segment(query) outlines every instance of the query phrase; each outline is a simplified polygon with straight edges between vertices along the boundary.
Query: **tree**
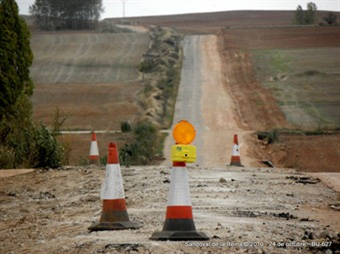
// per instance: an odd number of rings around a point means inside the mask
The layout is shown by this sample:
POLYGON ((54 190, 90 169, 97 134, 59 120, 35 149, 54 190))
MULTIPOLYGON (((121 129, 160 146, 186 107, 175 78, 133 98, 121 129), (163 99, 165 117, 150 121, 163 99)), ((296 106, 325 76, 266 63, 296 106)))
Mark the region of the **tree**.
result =
POLYGON ((34 4, 30 8, 30 12, 35 18, 35 22, 41 29, 46 30, 73 29, 94 29, 100 17, 100 15, 103 11, 102 0, 36 0, 34 4))
POLYGON ((311 2, 310 1, 307 5, 307 11, 305 13, 305 24, 312 25, 317 23, 317 7, 315 3, 311 2))
POLYGON ((328 12, 327 16, 323 17, 323 18, 327 23, 329 25, 333 25, 337 24, 336 19, 337 21, 337 16, 332 12, 328 12))
POLYGON ((304 25, 305 23, 304 12, 301 6, 302 5, 299 5, 296 10, 294 19, 294 23, 298 25, 304 25))
POLYGON ((317 23, 317 7, 315 3, 311 2, 310 1, 307 5, 307 9, 308 10, 304 11, 300 4, 297 8, 294 15, 294 23, 298 25, 312 25, 317 23))
POLYGON ((30 167, 41 166, 43 167, 48 166, 56 167, 60 164, 62 148, 43 124, 34 127, 32 120, 32 105, 29 97, 33 94, 33 83, 29 76, 29 68, 32 64, 33 56, 30 46, 30 34, 27 26, 24 20, 19 17, 17 3, 13 0, 0 0, 0 102, 0 168, 4 168, 26 166, 30 167))
POLYGON ((20 96, 25 97, 31 96, 33 92, 33 83, 29 76, 29 67, 31 66, 33 58, 29 43, 30 39, 30 34, 24 20, 18 16, 18 6, 14 0, 2 0, 0 10, 0 59, 1 57, 0 66, 0 121, 7 111, 13 111, 13 108, 16 104, 20 96))

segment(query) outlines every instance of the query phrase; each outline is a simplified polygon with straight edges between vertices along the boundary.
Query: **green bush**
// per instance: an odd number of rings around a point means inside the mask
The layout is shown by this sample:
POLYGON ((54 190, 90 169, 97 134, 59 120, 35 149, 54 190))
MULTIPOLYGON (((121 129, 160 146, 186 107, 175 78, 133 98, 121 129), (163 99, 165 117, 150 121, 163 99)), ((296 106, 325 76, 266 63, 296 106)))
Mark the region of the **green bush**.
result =
POLYGON ((129 122, 125 121, 122 121, 120 125, 122 133, 123 132, 130 132, 131 130, 131 124, 129 122))
POLYGON ((119 153, 120 159, 121 164, 128 166, 132 164, 135 165, 141 165, 139 164, 145 165, 149 163, 153 160, 155 156, 158 139, 157 128, 149 122, 142 122, 144 123, 139 123, 135 126, 134 131, 135 141, 131 144, 127 144, 122 148, 121 148, 119 153))
POLYGON ((13 149, 4 146, 0 146, 0 168, 4 169, 13 168, 14 168, 15 164, 15 154, 13 150, 13 149))
POLYGON ((279 140, 279 130, 275 129, 272 130, 263 132, 257 132, 258 139, 262 140, 266 140, 269 144, 277 143, 279 140))
POLYGON ((57 141, 50 131, 47 128, 44 124, 40 123, 35 129, 35 134, 34 138, 35 140, 35 146, 37 153, 36 163, 35 167, 47 167, 56 168, 61 166, 61 162, 63 151, 63 147, 57 143, 57 141))
POLYGON ((141 72, 148 73, 152 71, 156 66, 156 64, 151 60, 146 60, 146 59, 140 63, 139 67, 139 71, 141 72))

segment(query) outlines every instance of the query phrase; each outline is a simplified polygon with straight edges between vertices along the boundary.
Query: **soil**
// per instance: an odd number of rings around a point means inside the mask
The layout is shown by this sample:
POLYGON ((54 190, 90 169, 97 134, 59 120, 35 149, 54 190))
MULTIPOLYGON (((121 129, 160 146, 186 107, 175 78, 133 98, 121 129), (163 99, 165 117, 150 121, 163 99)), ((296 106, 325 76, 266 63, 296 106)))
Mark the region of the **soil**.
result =
POLYGON ((339 212, 339 194, 326 186, 317 179, 298 173, 293 170, 224 167, 216 168, 188 167, 195 225, 198 231, 206 233, 211 239, 206 242, 160 242, 148 240, 153 232, 162 230, 165 215, 167 194, 169 187, 170 169, 162 167, 140 167, 122 168, 128 211, 131 220, 140 223, 143 227, 137 230, 90 232, 86 229, 100 218, 101 204, 99 194, 104 175, 103 167, 91 166, 87 167, 67 167, 57 170, 36 170, 30 173, 0 179, 0 253, 163 253, 170 253, 177 249, 176 253, 318 253, 334 253, 339 246, 340 217, 339 212), (332 242, 331 247, 311 247, 319 242, 332 242), (308 247, 297 247, 304 242, 308 243, 308 247), (234 245, 256 245, 239 247, 234 245))
POLYGON ((223 29, 219 34, 223 37, 224 43, 224 47, 229 50, 234 49, 277 49, 292 48, 296 49, 300 48, 304 49, 309 48, 332 47, 338 47, 340 44, 340 27, 338 26, 329 27, 323 26, 317 26, 315 27, 279 27, 255 28, 223 29))
MULTIPOLYGON (((295 127, 287 121, 275 99, 272 90, 267 89, 256 80, 252 63, 252 54, 244 49, 257 49, 260 44, 262 48, 285 47, 299 47, 303 45, 318 47, 322 45, 325 47, 336 44, 340 46, 340 36, 333 34, 339 28, 322 30, 330 35, 325 37, 333 38, 333 40, 322 39, 316 32, 319 28, 306 28, 308 29, 294 28, 287 29, 279 28, 275 29, 255 29, 248 33, 247 30, 227 29, 219 34, 219 47, 223 62, 224 83, 236 106, 238 117, 242 125, 250 130, 257 131, 275 129, 290 129, 295 127), (300 42, 296 43, 294 35, 298 31, 300 31, 300 42), (274 31, 274 36, 267 36, 270 30, 274 31), (286 31, 286 33, 279 34, 280 30, 286 31), (312 42, 308 44, 305 43, 308 39, 312 42), (291 32, 287 37, 287 31, 291 32)), ((284 135, 278 144, 268 147, 266 142, 258 142, 254 133, 251 138, 253 142, 250 146, 251 150, 248 154, 253 156, 260 161, 272 161, 276 167, 281 167, 296 168, 301 171, 320 172, 340 172, 339 163, 340 163, 338 134, 324 136, 320 135, 312 136, 301 136, 297 137, 284 135)))
MULTIPOLYGON (((340 152, 340 133, 333 133, 335 134, 310 136, 287 134, 280 135, 277 143, 273 144, 266 144, 266 142, 258 142, 258 151, 257 156, 263 160, 265 160, 263 154, 265 154, 266 159, 271 161, 276 167, 293 168, 297 168, 302 171, 307 172, 340 172, 339 164, 340 152)), ((340 178, 338 182, 340 187, 340 178)))
MULTIPOLYGON (((220 29, 225 27, 234 28, 261 27, 284 26, 292 26, 292 22, 294 15, 294 11, 228 11, 224 12, 203 13, 176 15, 143 17, 127 18, 125 20, 144 25, 156 25, 169 27, 173 27, 187 34, 212 34, 217 33, 220 29)), ((322 17, 326 16, 328 12, 318 10, 319 20, 322 21, 322 17)), ((112 19, 114 21, 121 19, 112 19)), ((338 13, 335 14, 339 17, 338 13)))
POLYGON ((37 84, 32 99, 34 111, 33 116, 36 121, 43 121, 48 125, 52 124, 52 117, 58 107, 61 116, 67 118, 62 127, 64 129, 97 130, 119 130, 121 121, 133 121, 137 116, 139 108, 136 101, 137 93, 143 89, 143 84, 137 82, 133 83, 124 83, 72 84, 37 84))
POLYGON ((32 32, 31 46, 34 56, 33 64, 30 70, 32 79, 37 84, 83 83, 88 84, 129 82, 138 80, 138 66, 143 54, 147 49, 150 41, 148 33, 106 33, 84 32, 32 32))

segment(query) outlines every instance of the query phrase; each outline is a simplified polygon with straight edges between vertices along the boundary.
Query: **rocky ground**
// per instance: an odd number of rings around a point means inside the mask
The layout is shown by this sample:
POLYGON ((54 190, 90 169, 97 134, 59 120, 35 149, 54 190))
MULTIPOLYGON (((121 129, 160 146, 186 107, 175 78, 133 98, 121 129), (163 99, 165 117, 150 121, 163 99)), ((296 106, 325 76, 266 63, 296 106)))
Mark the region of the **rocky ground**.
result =
POLYGON ((195 224, 198 231, 204 232, 211 238, 208 242, 161 242, 148 240, 153 232, 162 229, 165 215, 167 196, 170 183, 170 169, 165 167, 140 167, 122 168, 129 215, 131 220, 141 223, 143 227, 137 230, 90 232, 86 228, 99 219, 101 208, 99 192, 104 176, 104 167, 88 166, 90 167, 68 167, 58 170, 36 170, 30 173, 3 178, 0 178, 0 253, 221 253, 339 253, 340 245, 340 204, 339 193, 329 188, 317 179, 290 170, 254 168, 206 168, 188 167, 189 179, 195 224))

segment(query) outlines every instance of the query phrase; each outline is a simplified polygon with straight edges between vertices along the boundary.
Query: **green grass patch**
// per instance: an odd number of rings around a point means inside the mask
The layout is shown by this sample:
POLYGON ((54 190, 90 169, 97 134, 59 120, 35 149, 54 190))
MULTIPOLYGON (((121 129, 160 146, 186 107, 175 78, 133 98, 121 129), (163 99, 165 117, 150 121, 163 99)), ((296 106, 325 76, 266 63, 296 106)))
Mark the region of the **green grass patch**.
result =
POLYGON ((285 114, 288 121, 302 129, 315 129, 319 126, 324 126, 328 128, 338 128, 340 125, 340 74, 339 70, 340 68, 340 46, 333 48, 307 49, 297 49, 253 50, 253 64, 257 80, 264 86, 272 91, 281 109, 285 114))

